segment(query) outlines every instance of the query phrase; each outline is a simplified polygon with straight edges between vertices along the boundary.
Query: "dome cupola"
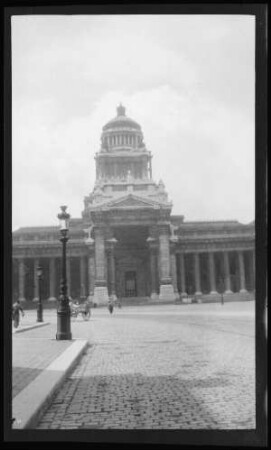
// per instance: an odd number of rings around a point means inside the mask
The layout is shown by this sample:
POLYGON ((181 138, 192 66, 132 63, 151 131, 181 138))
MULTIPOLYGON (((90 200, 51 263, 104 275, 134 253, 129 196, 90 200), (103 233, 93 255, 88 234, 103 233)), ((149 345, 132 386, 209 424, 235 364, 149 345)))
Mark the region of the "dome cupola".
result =
POLYGON ((117 116, 125 116, 125 108, 120 102, 120 104, 117 108, 117 116))
POLYGON ((126 116, 126 111, 125 107, 121 103, 117 108, 117 115, 103 126, 101 140, 102 144, 101 151, 134 151, 138 150, 143 151, 145 150, 145 146, 143 142, 143 134, 140 126, 137 122, 130 118, 126 116))

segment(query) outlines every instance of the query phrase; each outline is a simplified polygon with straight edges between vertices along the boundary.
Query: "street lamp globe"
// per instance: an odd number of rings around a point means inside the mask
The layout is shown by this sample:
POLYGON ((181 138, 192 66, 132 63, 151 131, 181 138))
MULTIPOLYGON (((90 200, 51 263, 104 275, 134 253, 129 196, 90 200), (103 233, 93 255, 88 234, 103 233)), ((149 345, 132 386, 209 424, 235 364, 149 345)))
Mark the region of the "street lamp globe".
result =
POLYGON ((59 224, 60 229, 61 233, 66 234, 69 228, 69 223, 70 215, 66 212, 67 206, 61 206, 61 213, 58 214, 59 224))

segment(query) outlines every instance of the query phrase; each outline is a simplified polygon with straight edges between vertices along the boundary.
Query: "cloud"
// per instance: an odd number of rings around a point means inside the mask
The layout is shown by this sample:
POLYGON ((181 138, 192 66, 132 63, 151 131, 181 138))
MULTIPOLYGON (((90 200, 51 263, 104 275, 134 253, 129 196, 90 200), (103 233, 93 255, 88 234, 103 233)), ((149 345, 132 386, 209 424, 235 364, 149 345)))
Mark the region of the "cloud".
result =
POLYGON ((147 147, 153 153, 153 175, 157 182, 162 177, 174 205, 173 214, 184 214, 187 220, 238 219, 246 223, 254 218, 254 133, 253 22, 197 17, 185 21, 183 17, 173 17, 164 21, 151 17, 144 17, 139 21, 117 17, 77 20, 44 19, 31 17, 31 20, 20 18, 13 23, 13 226, 55 224, 55 216, 60 204, 67 203, 73 217, 79 217, 83 208, 83 197, 91 192, 95 179, 94 155, 99 149, 102 126, 116 114, 115 109, 120 100, 127 108, 127 115, 136 120, 142 127, 147 147))

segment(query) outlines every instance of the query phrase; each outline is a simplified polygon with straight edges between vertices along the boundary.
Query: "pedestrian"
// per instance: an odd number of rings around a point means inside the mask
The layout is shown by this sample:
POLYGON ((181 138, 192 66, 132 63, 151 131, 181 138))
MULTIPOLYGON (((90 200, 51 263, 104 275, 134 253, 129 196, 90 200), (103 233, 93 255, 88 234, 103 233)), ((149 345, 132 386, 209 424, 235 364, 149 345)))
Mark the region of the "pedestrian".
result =
POLYGON ((114 307, 113 304, 113 300, 110 298, 108 302, 108 308, 111 315, 113 312, 114 307))
POLYGON ((21 305, 19 300, 18 300, 13 304, 12 309, 12 318, 14 323, 14 327, 16 328, 19 326, 20 316, 20 311, 23 317, 25 314, 23 309, 21 305))

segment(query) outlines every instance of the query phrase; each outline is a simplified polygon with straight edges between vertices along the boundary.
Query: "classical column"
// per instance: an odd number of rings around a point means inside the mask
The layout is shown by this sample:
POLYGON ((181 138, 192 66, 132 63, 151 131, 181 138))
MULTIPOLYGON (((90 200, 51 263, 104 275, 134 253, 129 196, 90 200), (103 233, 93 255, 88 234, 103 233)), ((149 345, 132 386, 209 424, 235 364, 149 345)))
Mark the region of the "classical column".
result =
POLYGON ((208 254, 209 262, 209 270, 210 284, 211 290, 210 294, 212 295, 216 295, 218 294, 216 288, 215 269, 214 258, 214 254, 213 252, 209 252, 208 254))
POLYGON ((194 263, 195 279, 195 283, 196 289, 195 296, 200 296, 202 295, 201 288, 200 271, 200 266, 199 255, 198 253, 194 253, 194 263))
POLYGON ((55 258, 53 257, 50 258, 49 267, 49 301, 56 301, 55 293, 56 289, 56 269, 55 258))
POLYGON ((181 298, 187 298, 186 286, 185 271, 185 267, 184 254, 182 253, 179 254, 180 268, 181 288, 181 298))
POLYGON ((229 266, 229 254, 226 250, 224 253, 223 251, 224 263, 224 268, 225 286, 225 293, 228 294, 232 294, 231 287, 230 271, 229 266))
POLYGON ((25 271, 24 260, 20 258, 18 263, 19 265, 18 269, 19 271, 19 300, 21 301, 25 301, 25 295, 24 297, 25 291, 25 271))
POLYGON ((170 255, 169 232, 169 226, 165 225, 160 228, 159 239, 159 251, 160 273, 160 291, 159 300, 166 301, 175 301, 175 297, 174 290, 172 283, 172 278, 170 275, 170 255))
POLYGON ((86 296, 86 260, 85 256, 81 256, 80 261, 80 297, 84 299, 86 296))
POLYGON ((242 251, 238 251, 239 272, 240 276, 240 293, 247 293, 247 291, 245 285, 245 270, 244 263, 243 252, 242 251))
POLYGON ((157 290, 156 292, 157 278, 156 258, 157 248, 157 242, 156 238, 148 237, 147 242, 149 247, 150 261, 150 265, 151 285, 151 294, 150 298, 153 300, 157 300, 158 299, 157 290))
POLYGON ((95 251, 94 246, 94 241, 90 236, 85 242, 88 248, 88 301, 92 301, 93 299, 94 294, 95 278, 95 262, 94 255, 95 251))
POLYGON ((67 295, 70 296, 71 296, 71 259, 69 255, 67 255, 66 264, 67 282, 67 295))
POLYGON ((106 279, 105 268, 105 248, 104 235, 104 231, 101 227, 94 230, 95 242, 94 246, 95 250, 95 280, 94 297, 93 301, 97 304, 107 304, 108 300, 108 292, 106 279))
POLYGON ((180 297, 179 296, 177 284, 176 262, 176 242, 172 240, 174 238, 171 238, 170 247, 171 268, 172 282, 173 287, 175 296, 175 300, 179 300, 180 297))
POLYGON ((38 284, 37 269, 39 265, 39 259, 35 258, 34 261, 33 267, 33 271, 34 289, 34 296, 33 301, 36 302, 38 301, 39 292, 38 291, 38 284))
POLYGON ((115 283, 116 285, 115 276, 115 262, 114 249, 117 242, 117 241, 114 237, 106 241, 108 242, 109 250, 109 268, 108 266, 109 274, 110 292, 110 296, 113 300, 117 300, 116 293, 116 288, 115 283))

